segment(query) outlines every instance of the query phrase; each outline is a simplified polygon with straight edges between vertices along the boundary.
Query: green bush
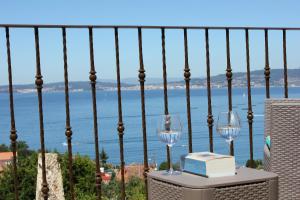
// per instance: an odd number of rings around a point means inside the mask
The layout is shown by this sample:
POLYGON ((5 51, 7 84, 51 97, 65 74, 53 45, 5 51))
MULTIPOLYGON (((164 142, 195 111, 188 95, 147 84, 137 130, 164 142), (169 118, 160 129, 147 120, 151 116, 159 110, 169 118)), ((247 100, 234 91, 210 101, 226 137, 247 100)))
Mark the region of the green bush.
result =
POLYGON ((246 165, 246 167, 252 167, 256 169, 262 169, 263 168, 263 164, 262 160, 258 159, 257 160, 253 160, 253 162, 251 165, 251 160, 247 160, 246 165))
MULTIPOLYGON (((35 199, 37 168, 37 162, 38 152, 30 150, 25 142, 20 141, 18 144, 18 163, 17 161, 19 188, 18 186, 19 195, 19 199, 22 200, 35 199)), ((74 189, 77 200, 93 200, 96 198, 95 177, 95 162, 87 156, 75 155, 73 158, 74 189)), ((14 200, 14 187, 13 170, 12 165, 9 165, 0 176, 0 200, 14 200)), ((102 199, 107 200, 120 199, 121 190, 120 189, 120 182, 115 179, 115 174, 113 170, 114 166, 105 162, 105 166, 113 173, 112 180, 107 184, 102 183, 102 199)), ((143 179, 136 177, 132 177, 126 185, 126 195, 127 199, 138 200, 145 200, 145 185, 143 179)), ((58 160, 61 166, 63 179, 63 183, 66 200, 70 199, 69 177, 68 168, 68 154, 58 154, 58 160)), ((0 145, 0 149, 9 151, 9 147, 5 145, 0 145)))
MULTIPOLYGON (((17 174, 19 185, 18 189, 19 193, 19 199, 22 200, 35 199, 36 182, 37 168, 37 153, 28 149, 28 147, 25 142, 20 141, 18 144, 18 160, 17 165, 18 169, 17 174)), ((12 165, 8 165, 0 176, 0 200, 7 200, 14 199, 14 178, 13 167, 12 165)), ((0 145, 3 147, 4 145, 0 145)))
POLYGON ((128 199, 137 200, 142 200, 146 199, 145 186, 144 180, 138 177, 131 177, 129 181, 126 185, 126 196, 128 199))
MULTIPOLYGON (((89 157, 85 156, 76 155, 73 159, 73 178, 75 194, 79 199, 80 196, 84 196, 84 194, 89 195, 95 195, 95 163, 89 157)), ((68 154, 66 153, 62 155, 60 155, 59 161, 61 166, 63 179, 64 192, 67 200, 70 199, 69 175, 68 160, 68 154)))
MULTIPOLYGON (((159 170, 168 170, 168 165, 167 161, 162 162, 159 166, 159 170)), ((176 170, 180 170, 180 164, 179 163, 175 163, 174 165, 173 163, 173 169, 176 170)))

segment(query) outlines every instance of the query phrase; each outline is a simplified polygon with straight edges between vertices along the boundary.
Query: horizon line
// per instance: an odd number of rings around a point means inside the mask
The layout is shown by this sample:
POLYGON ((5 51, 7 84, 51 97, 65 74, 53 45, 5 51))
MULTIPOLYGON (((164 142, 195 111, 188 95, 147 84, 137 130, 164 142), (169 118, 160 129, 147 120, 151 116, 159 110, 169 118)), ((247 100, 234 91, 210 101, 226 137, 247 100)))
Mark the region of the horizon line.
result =
MULTIPOLYGON (((105 79, 101 79, 97 80, 97 82, 101 82, 114 83, 114 81, 117 81, 117 79, 109 78, 103 78, 105 79), (101 81, 102 80, 104 81, 101 81)), ((33 85, 35 80, 33 78, 33 82, 31 83, 23 83, 13 84, 13 86, 18 86, 33 85)), ((43 84, 49 84, 64 83, 64 80, 60 80, 62 81, 56 81, 45 83, 43 84)), ((121 82, 123 79, 123 81, 127 79, 136 79, 138 83, 138 77, 127 77, 125 78, 121 78, 121 82)), ((76 82, 89 82, 89 80, 75 80, 73 81, 69 81, 69 83, 76 82)), ((184 80, 184 78, 182 77, 168 77, 168 79, 182 79, 183 82, 184 80)), ((209 76, 211 77, 214 77, 222 75, 226 76, 226 72, 225 73, 221 73, 216 75, 209 76)), ((201 77, 195 77, 190 79, 202 79, 206 78, 206 75, 205 75, 201 77)), ((149 79, 159 79, 163 80, 163 77, 150 77, 149 79)), ((264 69, 257 69, 255 70, 251 70, 250 72, 264 71, 264 69)), ((300 67, 296 68, 289 68, 288 71, 291 70, 300 70, 300 67)), ((282 68, 271 68, 271 70, 285 70, 282 68)), ((9 85, 8 84, 0 84, 0 87, 4 87, 9 85)), ((241 73, 246 73, 248 72, 244 72, 238 71, 240 72, 235 72, 232 74, 241 73)), ((147 78, 146 77, 146 82, 147 80, 147 78)), ((172 82, 174 82, 173 80, 172 82)))

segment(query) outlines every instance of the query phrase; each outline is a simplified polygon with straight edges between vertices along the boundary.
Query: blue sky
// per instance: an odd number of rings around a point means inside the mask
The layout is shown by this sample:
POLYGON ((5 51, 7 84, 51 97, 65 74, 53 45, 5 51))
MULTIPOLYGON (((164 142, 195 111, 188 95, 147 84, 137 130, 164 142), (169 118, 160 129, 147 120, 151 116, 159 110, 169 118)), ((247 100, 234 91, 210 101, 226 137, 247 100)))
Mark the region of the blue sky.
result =
MULTIPOLYGON (((177 25, 242 26, 271 26, 300 27, 300 16, 299 12, 300 2, 295 0, 277 1, 261 1, 257 0, 247 1, 240 0, 182 1, 169 0, 161 1, 156 0, 148 1, 102 1, 56 0, 48 1, 29 0, 25 1, 2 1, 0 9, 0 24, 14 23, 19 24, 92 24, 103 25, 107 24, 118 25, 177 25)), ((12 62, 14 83, 34 83, 35 67, 34 38, 32 29, 11 29, 12 62)), ((40 33, 42 71, 45 82, 63 81, 62 39, 60 29, 42 29, 40 33)), ((75 29, 67 31, 68 53, 70 80, 88 80, 89 65, 88 38, 88 31, 75 29)), ((116 78, 113 30, 98 29, 94 31, 95 59, 96 68, 99 80, 116 78)), ((137 72, 139 65, 138 61, 137 30, 120 30, 120 51, 121 73, 122 78, 137 77, 137 72)), ((183 43, 183 30, 167 30, 166 35, 167 67, 169 77, 182 77, 184 64, 183 43)), ((161 48, 160 31, 154 30, 143 30, 144 46, 144 58, 147 77, 161 77, 161 48)), ((189 31, 189 53, 192 78, 205 76, 205 62, 204 39, 203 31, 189 31)), ((211 61, 212 75, 223 73, 226 67, 225 38, 224 31, 210 31, 211 61)), ((245 44, 243 31, 231 31, 232 71, 245 71, 245 44)), ((262 31, 250 31, 251 65, 252 69, 262 69, 264 65, 264 40, 262 31)), ((293 68, 300 68, 300 32, 287 32, 288 67, 293 68)), ((269 36, 270 42, 270 63, 272 68, 282 68, 282 37, 281 32, 271 31, 269 36)), ((5 37, 4 29, 0 28, 0 84, 7 84, 7 71, 5 37)))

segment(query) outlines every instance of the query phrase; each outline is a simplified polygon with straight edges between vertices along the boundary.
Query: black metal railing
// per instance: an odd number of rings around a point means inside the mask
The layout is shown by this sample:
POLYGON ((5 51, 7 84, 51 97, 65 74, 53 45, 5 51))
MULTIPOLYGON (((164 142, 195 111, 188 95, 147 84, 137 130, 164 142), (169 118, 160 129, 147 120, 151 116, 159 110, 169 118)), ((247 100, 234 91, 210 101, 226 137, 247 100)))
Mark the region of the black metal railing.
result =
POLYGON ((17 158, 16 154, 17 148, 16 150, 17 144, 16 145, 17 139, 18 136, 17 136, 15 124, 14 105, 13 91, 12 74, 11 58, 10 47, 9 29, 10 28, 6 27, 6 35, 7 55, 8 70, 9 82, 9 93, 10 101, 11 127, 11 132, 10 136, 11 144, 13 152, 13 162, 14 182, 14 189, 16 200, 18 197, 18 188, 17 169, 17 158))
POLYGON ((213 152, 213 121, 214 123, 212 112, 211 92, 210 69, 210 64, 209 45, 209 31, 207 27, 205 30, 205 38, 206 56, 206 62, 207 82, 207 87, 208 109, 207 122, 209 130, 209 136, 210 152, 213 152))
MULTIPOLYGON (((165 29, 163 28, 161 28, 162 47, 162 59, 163 71, 163 75, 164 93, 164 114, 167 115, 169 114, 168 107, 168 99, 167 82, 167 73, 166 58, 165 41, 165 29)), ((167 156, 167 161, 169 166, 167 167, 170 167, 169 162, 170 164, 170 151, 169 146, 166 146, 167 156)))
POLYGON ((101 177, 100 170, 99 151, 98 131, 97 108, 96 93, 96 79, 97 79, 94 62, 94 56, 93 37, 93 29, 89 27, 89 37, 90 57, 90 76, 89 76, 91 87, 92 97, 93 117, 94 130, 95 150, 95 154, 96 170, 95 174, 96 182, 96 186, 97 198, 101 200, 101 177))
MULTIPOLYGON (((145 76, 146 78, 145 72, 143 59, 142 40, 142 29, 140 28, 138 28, 138 32, 139 50, 139 62, 140 60, 139 76, 138 74, 140 85, 140 89, 141 95, 140 93, 141 99, 141 103, 142 121, 143 138, 144 158, 144 174, 145 184, 147 188, 147 172, 149 172, 148 159, 148 153, 147 140, 146 121, 145 101, 144 85, 145 81, 145 76)), ((167 156, 169 162, 170 157, 169 153, 169 149, 167 149, 168 154, 167 156)), ((167 102, 165 102, 166 104, 167 106, 167 102)))
MULTIPOLYGON (((87 29, 89 32, 90 68, 90 80, 92 99, 95 151, 95 163, 96 167, 95 176, 95 182, 97 194, 97 199, 101 199, 101 181, 99 154, 98 122, 97 111, 96 86, 96 74, 94 60, 93 29, 113 29, 115 38, 116 73, 117 79, 118 113, 118 120, 117 129, 119 138, 121 177, 121 199, 126 199, 125 188, 124 169, 125 165, 124 158, 124 153, 123 138, 125 126, 123 122, 122 113, 121 81, 119 54, 119 40, 118 29, 133 29, 137 30, 138 36, 139 66, 138 76, 140 85, 141 110, 142 122, 142 132, 144 155, 144 173, 145 183, 147 186, 147 174, 149 171, 148 158, 146 118, 145 99, 145 85, 146 76, 143 59, 142 29, 156 29, 161 31, 162 63, 163 75, 162 73, 164 94, 164 113, 169 114, 168 108, 167 69, 165 39, 166 41, 165 30, 170 29, 177 29, 183 31, 184 41, 184 76, 186 95, 188 138, 188 151, 193 152, 192 139, 192 131, 190 97, 190 85, 191 73, 189 65, 188 46, 188 30, 194 29, 203 30, 205 34, 206 68, 207 82, 207 99, 208 105, 207 122, 209 133, 209 151, 214 152, 213 139, 213 125, 211 84, 210 63, 209 34, 210 30, 224 30, 226 33, 226 52, 227 62, 226 73, 223 79, 227 79, 228 87, 228 110, 232 111, 232 84, 233 74, 231 66, 230 45, 230 30, 240 30, 245 31, 246 67, 247 73, 248 105, 247 116, 249 128, 249 152, 250 166, 253 166, 253 110, 252 112, 250 61, 249 30, 255 30, 264 31, 265 47, 265 65, 264 72, 265 80, 266 98, 270 98, 270 70, 269 57, 268 30, 282 31, 283 56, 284 72, 284 97, 288 99, 288 85, 286 39, 286 32, 295 30, 300 31, 300 28, 274 27, 215 27, 193 26, 119 26, 77 25, 28 25, 0 24, 0 28, 4 28, 6 33, 7 56, 9 83, 9 93, 11 121, 10 139, 13 152, 13 170, 14 178, 15 200, 19 199, 18 194, 17 161, 17 137, 14 112, 13 83, 9 29, 13 28, 28 28, 33 29, 35 38, 36 62, 36 72, 35 81, 38 98, 40 137, 40 141, 42 164, 42 191, 44 199, 47 200, 49 195, 49 190, 47 182, 45 160, 44 122, 43 117, 43 77, 41 71, 42 67, 40 61, 39 30, 45 28, 62 29, 64 72, 66 120, 65 132, 68 148, 68 169, 70 194, 71 199, 75 199, 72 167, 73 163, 72 148, 72 132, 70 119, 69 98, 68 66, 67 57, 67 40, 66 29, 72 29, 74 28, 87 29)), ((170 151, 168 147, 166 148, 168 164, 170 162, 170 151)), ((234 156, 234 146, 232 141, 230 148, 230 153, 234 156)))
POLYGON ((65 89, 65 96, 66 116, 66 128, 65 134, 67 138, 68 150, 68 156, 69 178, 70 194, 72 199, 74 199, 74 185, 72 179, 73 181, 73 172, 72 168, 73 164, 72 147, 72 131, 70 123, 70 119, 69 102, 69 92, 68 73, 67 53, 66 34, 66 29, 62 27, 63 46, 64 69, 65 89))
MULTIPOLYGON (((40 129, 40 142, 41 150, 42 170, 42 190, 41 188, 44 198, 44 199, 48 199, 48 195, 49 189, 46 176, 46 171, 45 150, 44 131, 44 127, 43 106, 42 94, 43 82, 43 77, 41 74, 40 56, 39 39, 39 31, 38 27, 34 27, 35 42, 36 56, 36 78, 35 82, 38 96, 39 119, 40 125, 39 123, 40 129)), ((15 178, 17 178, 17 174, 15 174, 15 178)), ((67 144, 70 145, 72 144, 67 144)), ((71 173, 73 172, 68 172, 71 173)))

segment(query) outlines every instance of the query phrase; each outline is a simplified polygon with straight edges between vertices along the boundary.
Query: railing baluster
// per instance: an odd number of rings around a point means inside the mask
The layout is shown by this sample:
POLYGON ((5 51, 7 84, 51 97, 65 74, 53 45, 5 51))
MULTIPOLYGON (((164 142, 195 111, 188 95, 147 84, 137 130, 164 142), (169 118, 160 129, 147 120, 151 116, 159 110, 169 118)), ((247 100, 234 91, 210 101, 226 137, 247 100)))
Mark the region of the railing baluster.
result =
MULTIPOLYGON (((167 115, 169 114, 168 107, 168 99, 167 82, 167 70, 166 61, 165 44, 165 30, 163 27, 161 30, 162 49, 162 58, 163 70, 163 74, 164 92, 164 114, 167 115)), ((168 168, 170 168, 170 162, 171 164, 170 157, 170 149, 168 145, 166 145, 167 157, 168 168)))
POLYGON ((64 72, 65 92, 65 98, 66 118, 66 127, 65 134, 67 138, 68 150, 68 158, 69 178, 69 183, 71 199, 74 200, 75 198, 74 189, 73 174, 73 170, 72 168, 73 164, 72 145, 72 131, 70 123, 70 119, 69 102, 69 89, 68 72, 67 53, 66 34, 66 30, 63 26, 62 30, 63 44, 63 50, 64 68, 64 72))
MULTIPOLYGON (((227 59, 227 63, 226 74, 228 85, 228 110, 231 111, 232 111, 232 72, 230 56, 230 34, 229 29, 226 29, 226 45, 227 59)), ((234 145, 233 141, 231 141, 230 146, 230 155, 234 156, 234 145)))
POLYGON ((209 131, 209 140, 210 152, 213 152, 213 122, 214 122, 212 113, 211 96, 211 89, 210 64, 209 46, 209 34, 208 29, 205 29, 206 53, 206 61, 207 83, 207 89, 208 107, 208 111, 207 120, 209 131))
POLYGON ((249 127, 249 133, 250 151, 250 167, 253 167, 253 128, 253 115, 252 108, 251 89, 251 84, 250 65, 250 60, 249 41, 249 30, 247 29, 245 29, 246 47, 246 54, 247 72, 247 79, 248 97, 248 111, 247 116, 249 127))
POLYGON ((141 101, 142 121, 143 141, 144 161, 144 175, 146 190, 146 197, 148 200, 147 181, 147 173, 149 172, 148 157, 147 137, 146 124, 145 102, 144 84, 145 80, 145 74, 143 58, 142 45, 142 31, 139 27, 138 29, 138 33, 139 49, 139 58, 140 66, 139 73, 140 91, 141 101))
POLYGON ((93 30, 90 26, 89 29, 89 36, 90 56, 90 76, 89 76, 91 87, 92 96, 93 108, 93 116, 94 132, 95 152, 96 172, 95 177, 96 181, 95 182, 96 186, 97 200, 101 200, 101 184, 102 180, 100 170, 99 151, 98 129, 97 114, 97 110, 96 91, 96 79, 97 79, 94 62, 94 58, 93 39, 93 30))
POLYGON ((122 113, 122 103, 121 90, 120 75, 120 71, 119 52, 119 47, 118 32, 118 28, 115 28, 115 41, 116 59, 116 63, 117 79, 118 99, 118 129, 117 127, 119 137, 120 153, 121 174, 121 199, 124 200, 125 200, 126 197, 125 192, 125 184, 124 173, 125 173, 124 169, 125 165, 124 158, 124 150, 123 143, 124 127, 122 113))
POLYGON ((49 190, 47 181, 46 176, 46 172, 45 153, 44 130, 43 108, 42 94, 43 82, 43 76, 41 75, 40 58, 39 39, 39 32, 38 27, 34 27, 35 39, 36 59, 36 78, 35 82, 38 96, 39 117, 40 135, 41 150, 42 168, 42 188, 41 190, 43 194, 44 200, 48 200, 48 194, 49 190))
POLYGON ((265 76, 266 92, 266 98, 270 98, 270 82, 269 84, 270 76, 270 72, 269 59, 269 55, 268 38, 268 29, 265 29, 265 73, 264 71, 265 76))
POLYGON ((190 153, 193 151, 192 148, 192 129, 191 118, 190 99, 190 76, 191 76, 188 59, 188 43, 187 34, 187 30, 188 29, 184 28, 184 45, 185 59, 184 76, 186 87, 186 94, 187 112, 188 131, 188 137, 189 151, 190 153))
POLYGON ((284 70, 284 97, 287 98, 288 98, 288 78, 287 63, 286 45, 286 31, 287 30, 283 29, 283 54, 284 70))
POLYGON ((9 88, 9 92, 10 108, 11 128, 10 132, 10 136, 11 144, 13 152, 13 171, 15 199, 16 200, 20 199, 19 198, 18 185, 17 164, 17 139, 18 137, 15 125, 14 105, 13 88, 11 59, 10 47, 10 43, 9 28, 7 27, 5 28, 6 32, 6 36, 7 56, 8 70, 9 88))

